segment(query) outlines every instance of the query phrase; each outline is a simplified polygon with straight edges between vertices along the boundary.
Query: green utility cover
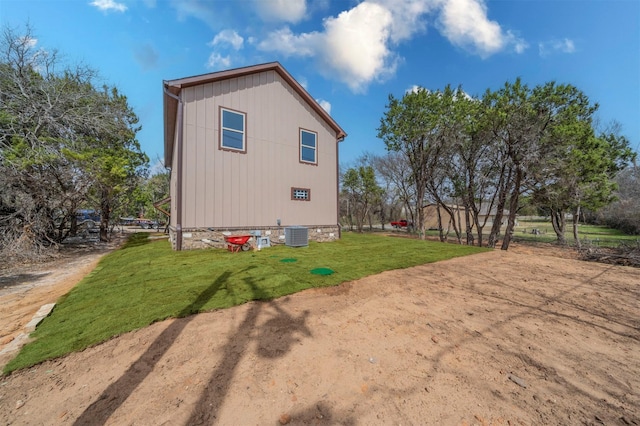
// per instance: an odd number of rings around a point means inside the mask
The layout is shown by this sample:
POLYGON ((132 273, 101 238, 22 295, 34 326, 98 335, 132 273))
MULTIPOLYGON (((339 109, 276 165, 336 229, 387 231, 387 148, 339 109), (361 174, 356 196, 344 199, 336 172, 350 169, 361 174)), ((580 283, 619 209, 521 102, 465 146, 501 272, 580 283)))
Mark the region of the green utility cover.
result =
POLYGON ((330 275, 334 273, 335 271, 331 270, 333 269, 325 268, 317 268, 310 271, 312 274, 321 275, 330 275))

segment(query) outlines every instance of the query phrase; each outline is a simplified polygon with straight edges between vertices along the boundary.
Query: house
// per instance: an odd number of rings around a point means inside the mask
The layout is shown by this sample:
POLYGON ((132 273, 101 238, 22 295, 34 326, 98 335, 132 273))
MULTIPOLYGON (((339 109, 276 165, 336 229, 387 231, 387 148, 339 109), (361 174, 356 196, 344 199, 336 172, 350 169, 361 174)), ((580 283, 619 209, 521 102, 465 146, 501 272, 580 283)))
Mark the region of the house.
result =
POLYGON ((225 247, 224 235, 258 233, 276 242, 284 238, 284 228, 291 226, 307 227, 309 240, 327 241, 339 238, 338 205, 338 144, 347 134, 305 89, 277 62, 263 64, 163 82, 164 124, 164 158, 171 171, 170 238, 173 248, 179 250, 210 246, 225 247))
MULTIPOLYGON (((425 229, 430 230, 439 229, 438 214, 438 205, 434 203, 431 203, 423 206, 425 229)), ((466 225, 465 208, 462 206, 448 204, 449 209, 454 213, 457 229, 464 231, 466 225)), ((453 222, 449 213, 441 206, 439 209, 443 228, 445 232, 453 232, 453 222)))
MULTIPOLYGON (((484 230, 490 230, 497 215, 497 210, 495 206, 489 209, 489 202, 484 202, 481 207, 478 213, 478 219, 481 225, 484 224, 484 230)), ((425 226, 426 229, 438 229, 438 204, 431 203, 423 206, 425 226)), ((455 204, 447 204, 447 206, 455 216, 456 225, 463 234, 466 230, 466 209, 464 206, 455 204)), ((441 206, 439 207, 443 230, 446 232, 454 232, 453 221, 450 214, 441 206)), ((503 210, 502 225, 505 225, 509 214, 509 210, 503 210)), ((471 225, 475 228, 475 223, 471 225)))

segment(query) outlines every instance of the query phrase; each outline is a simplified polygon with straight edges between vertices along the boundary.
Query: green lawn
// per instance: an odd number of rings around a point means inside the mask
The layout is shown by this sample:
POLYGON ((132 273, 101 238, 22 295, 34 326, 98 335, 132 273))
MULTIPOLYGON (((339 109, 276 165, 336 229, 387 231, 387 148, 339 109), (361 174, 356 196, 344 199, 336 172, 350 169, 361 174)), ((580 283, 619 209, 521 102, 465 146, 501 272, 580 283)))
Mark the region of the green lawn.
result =
POLYGON ((68 294, 60 299, 51 315, 43 321, 32 335, 36 339, 23 348, 17 357, 4 368, 6 373, 97 344, 114 336, 172 317, 182 317, 201 312, 230 307, 252 300, 271 299, 313 287, 331 286, 388 270, 404 268, 484 251, 480 248, 380 235, 344 233, 341 240, 330 243, 310 243, 308 247, 292 248, 280 245, 258 251, 234 253, 216 249, 176 252, 172 251, 167 240, 150 241, 147 234, 135 234, 124 247, 104 257, 95 270, 68 294), (318 268, 329 268, 335 272, 330 275, 317 275, 310 272, 318 268))
MULTIPOLYGON (((640 236, 627 235, 618 230, 598 225, 587 225, 579 224, 578 231, 580 240, 585 243, 608 247, 617 247, 622 243, 631 243, 640 240, 640 236)), ((514 237, 521 240, 545 242, 552 242, 557 240, 555 232, 550 222, 538 221, 519 221, 519 225, 515 229, 514 237), (536 235, 531 232, 534 228, 538 230, 542 233, 536 235)), ((568 244, 574 244, 573 231, 573 224, 568 221, 565 235, 568 244)))

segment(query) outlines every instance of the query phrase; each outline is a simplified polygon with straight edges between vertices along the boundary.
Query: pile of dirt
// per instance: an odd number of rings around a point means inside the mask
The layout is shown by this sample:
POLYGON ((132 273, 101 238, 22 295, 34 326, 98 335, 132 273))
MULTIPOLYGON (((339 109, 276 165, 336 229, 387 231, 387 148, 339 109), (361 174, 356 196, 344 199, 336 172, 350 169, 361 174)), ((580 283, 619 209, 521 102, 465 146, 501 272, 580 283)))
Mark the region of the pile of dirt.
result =
POLYGON ((74 354, 15 373, 0 380, 0 423, 5 424, 386 424, 605 424, 640 425, 640 274, 638 269, 568 259, 535 247, 514 245, 507 253, 501 250, 376 275, 330 288, 309 290, 273 301, 248 303, 240 307, 161 322, 74 354))

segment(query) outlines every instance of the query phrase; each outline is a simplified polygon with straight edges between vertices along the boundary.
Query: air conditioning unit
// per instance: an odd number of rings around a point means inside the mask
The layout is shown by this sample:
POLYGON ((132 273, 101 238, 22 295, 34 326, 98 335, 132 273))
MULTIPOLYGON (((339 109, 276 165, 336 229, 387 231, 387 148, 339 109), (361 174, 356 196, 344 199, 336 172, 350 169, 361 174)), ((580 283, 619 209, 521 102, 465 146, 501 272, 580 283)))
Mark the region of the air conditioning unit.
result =
POLYGON ((298 226, 292 226, 290 227, 285 227, 285 245, 292 247, 299 247, 308 246, 308 230, 306 227, 298 226))

